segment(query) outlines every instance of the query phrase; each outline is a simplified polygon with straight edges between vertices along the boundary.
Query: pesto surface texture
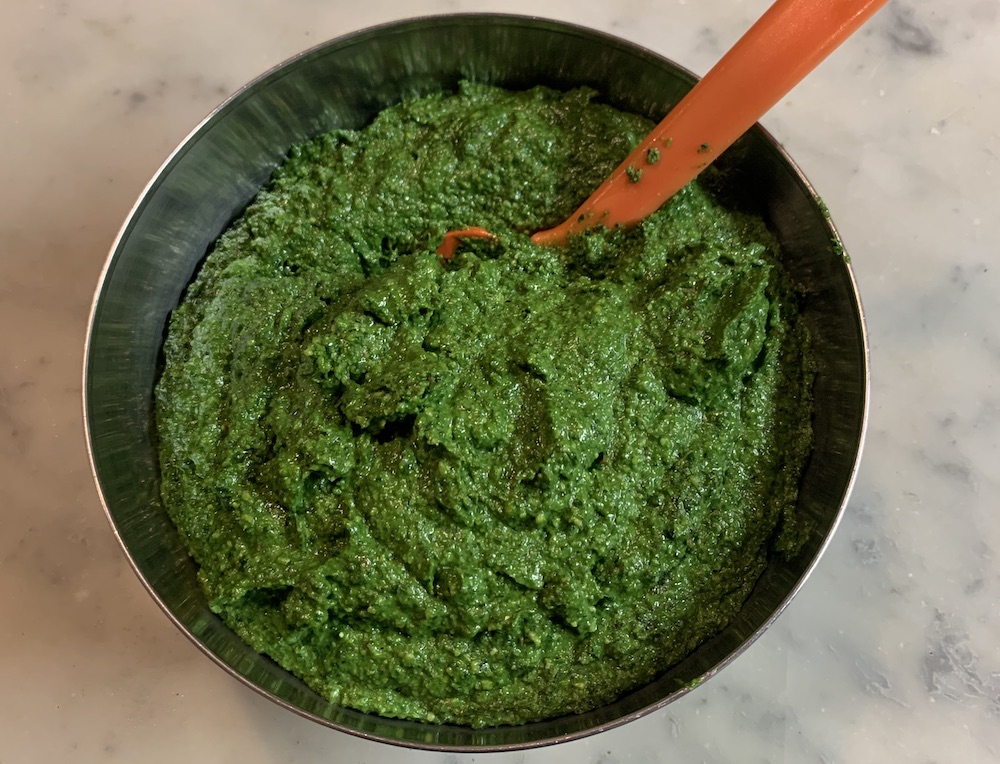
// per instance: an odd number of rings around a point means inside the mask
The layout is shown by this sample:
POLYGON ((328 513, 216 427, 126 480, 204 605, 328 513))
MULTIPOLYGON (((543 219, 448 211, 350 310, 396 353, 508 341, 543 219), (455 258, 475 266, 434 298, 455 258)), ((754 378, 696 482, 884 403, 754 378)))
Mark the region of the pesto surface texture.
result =
POLYGON ((245 212, 217 242, 171 320, 156 401, 164 503, 197 563, 210 605, 238 634, 336 703, 383 715, 478 726, 513 724, 591 709, 653 679, 734 618, 769 557, 795 546, 797 485, 811 441, 807 339, 771 236, 759 220, 723 208, 699 183, 692 184, 637 228, 579 236, 567 249, 534 247, 526 234, 565 218, 648 131, 648 122, 593 102, 593 92, 535 89, 520 93, 465 83, 456 94, 419 98, 385 110, 363 131, 333 131, 298 147, 245 212), (445 262, 434 251, 445 230, 482 225, 499 238, 471 241, 445 262))

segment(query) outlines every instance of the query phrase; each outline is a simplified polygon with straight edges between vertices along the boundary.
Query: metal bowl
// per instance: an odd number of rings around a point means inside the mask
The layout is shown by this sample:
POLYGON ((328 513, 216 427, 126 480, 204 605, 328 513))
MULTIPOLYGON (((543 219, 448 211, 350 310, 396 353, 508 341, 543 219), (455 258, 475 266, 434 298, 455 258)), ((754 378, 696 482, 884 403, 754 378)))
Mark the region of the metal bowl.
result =
POLYGON ((346 36, 301 54, 254 81, 220 106, 176 149, 146 188, 124 225, 104 268, 91 314, 84 373, 84 414, 94 475, 111 524, 139 578, 172 621, 213 660, 243 682, 284 707, 330 727, 367 738, 419 748, 474 751, 524 748, 573 739, 613 727, 663 706, 715 674, 754 641, 780 613, 817 562, 841 516, 860 456, 868 399, 867 345, 862 313, 852 274, 835 230, 810 185, 774 140, 756 126, 720 160, 731 168, 728 196, 762 214, 781 242, 783 260, 802 293, 803 315, 811 330, 819 366, 815 384, 814 448, 802 482, 799 511, 810 523, 809 541, 794 560, 775 555, 734 622, 652 683, 592 712, 518 726, 480 729, 388 719, 334 705, 243 642, 210 611, 196 580, 196 569, 165 512, 160 497, 153 417, 153 395, 166 323, 206 250, 258 191, 293 145, 331 128, 364 126, 383 108, 406 97, 454 87, 463 77, 519 89, 539 84, 562 88, 591 85, 611 104, 658 120, 695 82, 693 74, 634 44, 579 27, 527 17, 476 14, 432 17, 389 24, 346 36))

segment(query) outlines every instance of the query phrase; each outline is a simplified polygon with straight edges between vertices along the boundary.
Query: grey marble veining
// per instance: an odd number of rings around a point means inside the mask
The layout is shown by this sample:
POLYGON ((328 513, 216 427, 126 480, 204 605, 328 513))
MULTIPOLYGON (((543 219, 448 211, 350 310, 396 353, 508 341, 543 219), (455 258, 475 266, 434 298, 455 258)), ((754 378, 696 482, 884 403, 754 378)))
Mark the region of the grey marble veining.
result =
MULTIPOLYGON (((795 157, 830 208, 850 251, 867 312, 872 350, 872 411, 865 458, 845 519, 814 576, 771 630, 720 675, 662 711, 614 731, 564 746, 474 759, 535 764, 560 760, 604 764, 659 762, 991 762, 1000 760, 1000 479, 1000 303, 998 154, 1000 150, 1000 5, 994 0, 894 0, 763 120, 795 157)), ((135 197, 169 151, 224 96, 286 56, 331 37, 396 17, 449 11, 492 10, 531 13, 583 23, 633 40, 702 73, 768 3, 764 0, 624 0, 618 3, 383 0, 351 5, 310 0, 47 2, 10 1, 0 5, 0 496, 0 675, 0 763, 42 761, 428 762, 471 762, 472 757, 411 752, 376 745, 319 727, 271 705, 217 670, 178 633, 142 590, 117 547, 91 484, 80 419, 80 368, 87 310, 108 248, 135 197)))

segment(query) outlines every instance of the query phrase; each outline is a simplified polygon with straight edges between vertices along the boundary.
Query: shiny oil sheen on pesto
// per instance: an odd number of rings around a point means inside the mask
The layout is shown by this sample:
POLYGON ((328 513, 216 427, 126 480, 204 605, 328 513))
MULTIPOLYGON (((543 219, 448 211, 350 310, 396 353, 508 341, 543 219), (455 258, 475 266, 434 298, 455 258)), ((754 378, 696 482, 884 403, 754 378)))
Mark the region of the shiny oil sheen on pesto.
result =
POLYGON ((772 237, 760 220, 726 209, 697 182, 636 228, 581 236, 564 249, 533 246, 527 234, 562 221, 649 130, 648 122, 596 103, 591 91, 558 92, 540 88, 518 93, 467 83, 456 94, 422 97, 385 110, 363 131, 334 130, 294 149, 266 187, 218 241, 171 319, 156 404, 164 503, 198 565, 209 604, 237 633, 335 703, 387 716, 478 726, 513 724, 591 709, 653 679, 731 621, 772 555, 793 549, 801 532, 794 513, 799 478, 811 442, 808 343, 772 237), (446 229, 486 226, 498 241, 473 240, 448 262, 434 252, 446 229))

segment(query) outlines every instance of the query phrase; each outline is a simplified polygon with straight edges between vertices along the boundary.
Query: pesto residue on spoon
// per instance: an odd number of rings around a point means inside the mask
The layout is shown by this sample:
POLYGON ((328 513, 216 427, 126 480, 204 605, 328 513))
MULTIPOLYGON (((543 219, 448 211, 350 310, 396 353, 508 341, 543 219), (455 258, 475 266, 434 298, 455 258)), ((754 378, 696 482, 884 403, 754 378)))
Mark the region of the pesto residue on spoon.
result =
POLYGON ((733 619, 775 548, 793 549, 801 533, 794 514, 798 481, 811 442, 808 343, 772 237, 760 220, 724 208, 696 182, 633 230, 592 232, 563 249, 533 246, 526 233, 562 220, 650 129, 646 121, 594 103, 590 91, 515 93, 466 83, 458 95, 434 95, 389 108, 362 131, 333 131, 299 147, 213 249, 171 320, 156 398, 163 501, 195 559, 210 605, 238 634, 335 702, 384 715, 479 726, 519 723, 590 709, 652 679, 733 619), (486 226, 498 240, 473 242, 446 263, 433 252, 443 232, 475 223, 486 226))

